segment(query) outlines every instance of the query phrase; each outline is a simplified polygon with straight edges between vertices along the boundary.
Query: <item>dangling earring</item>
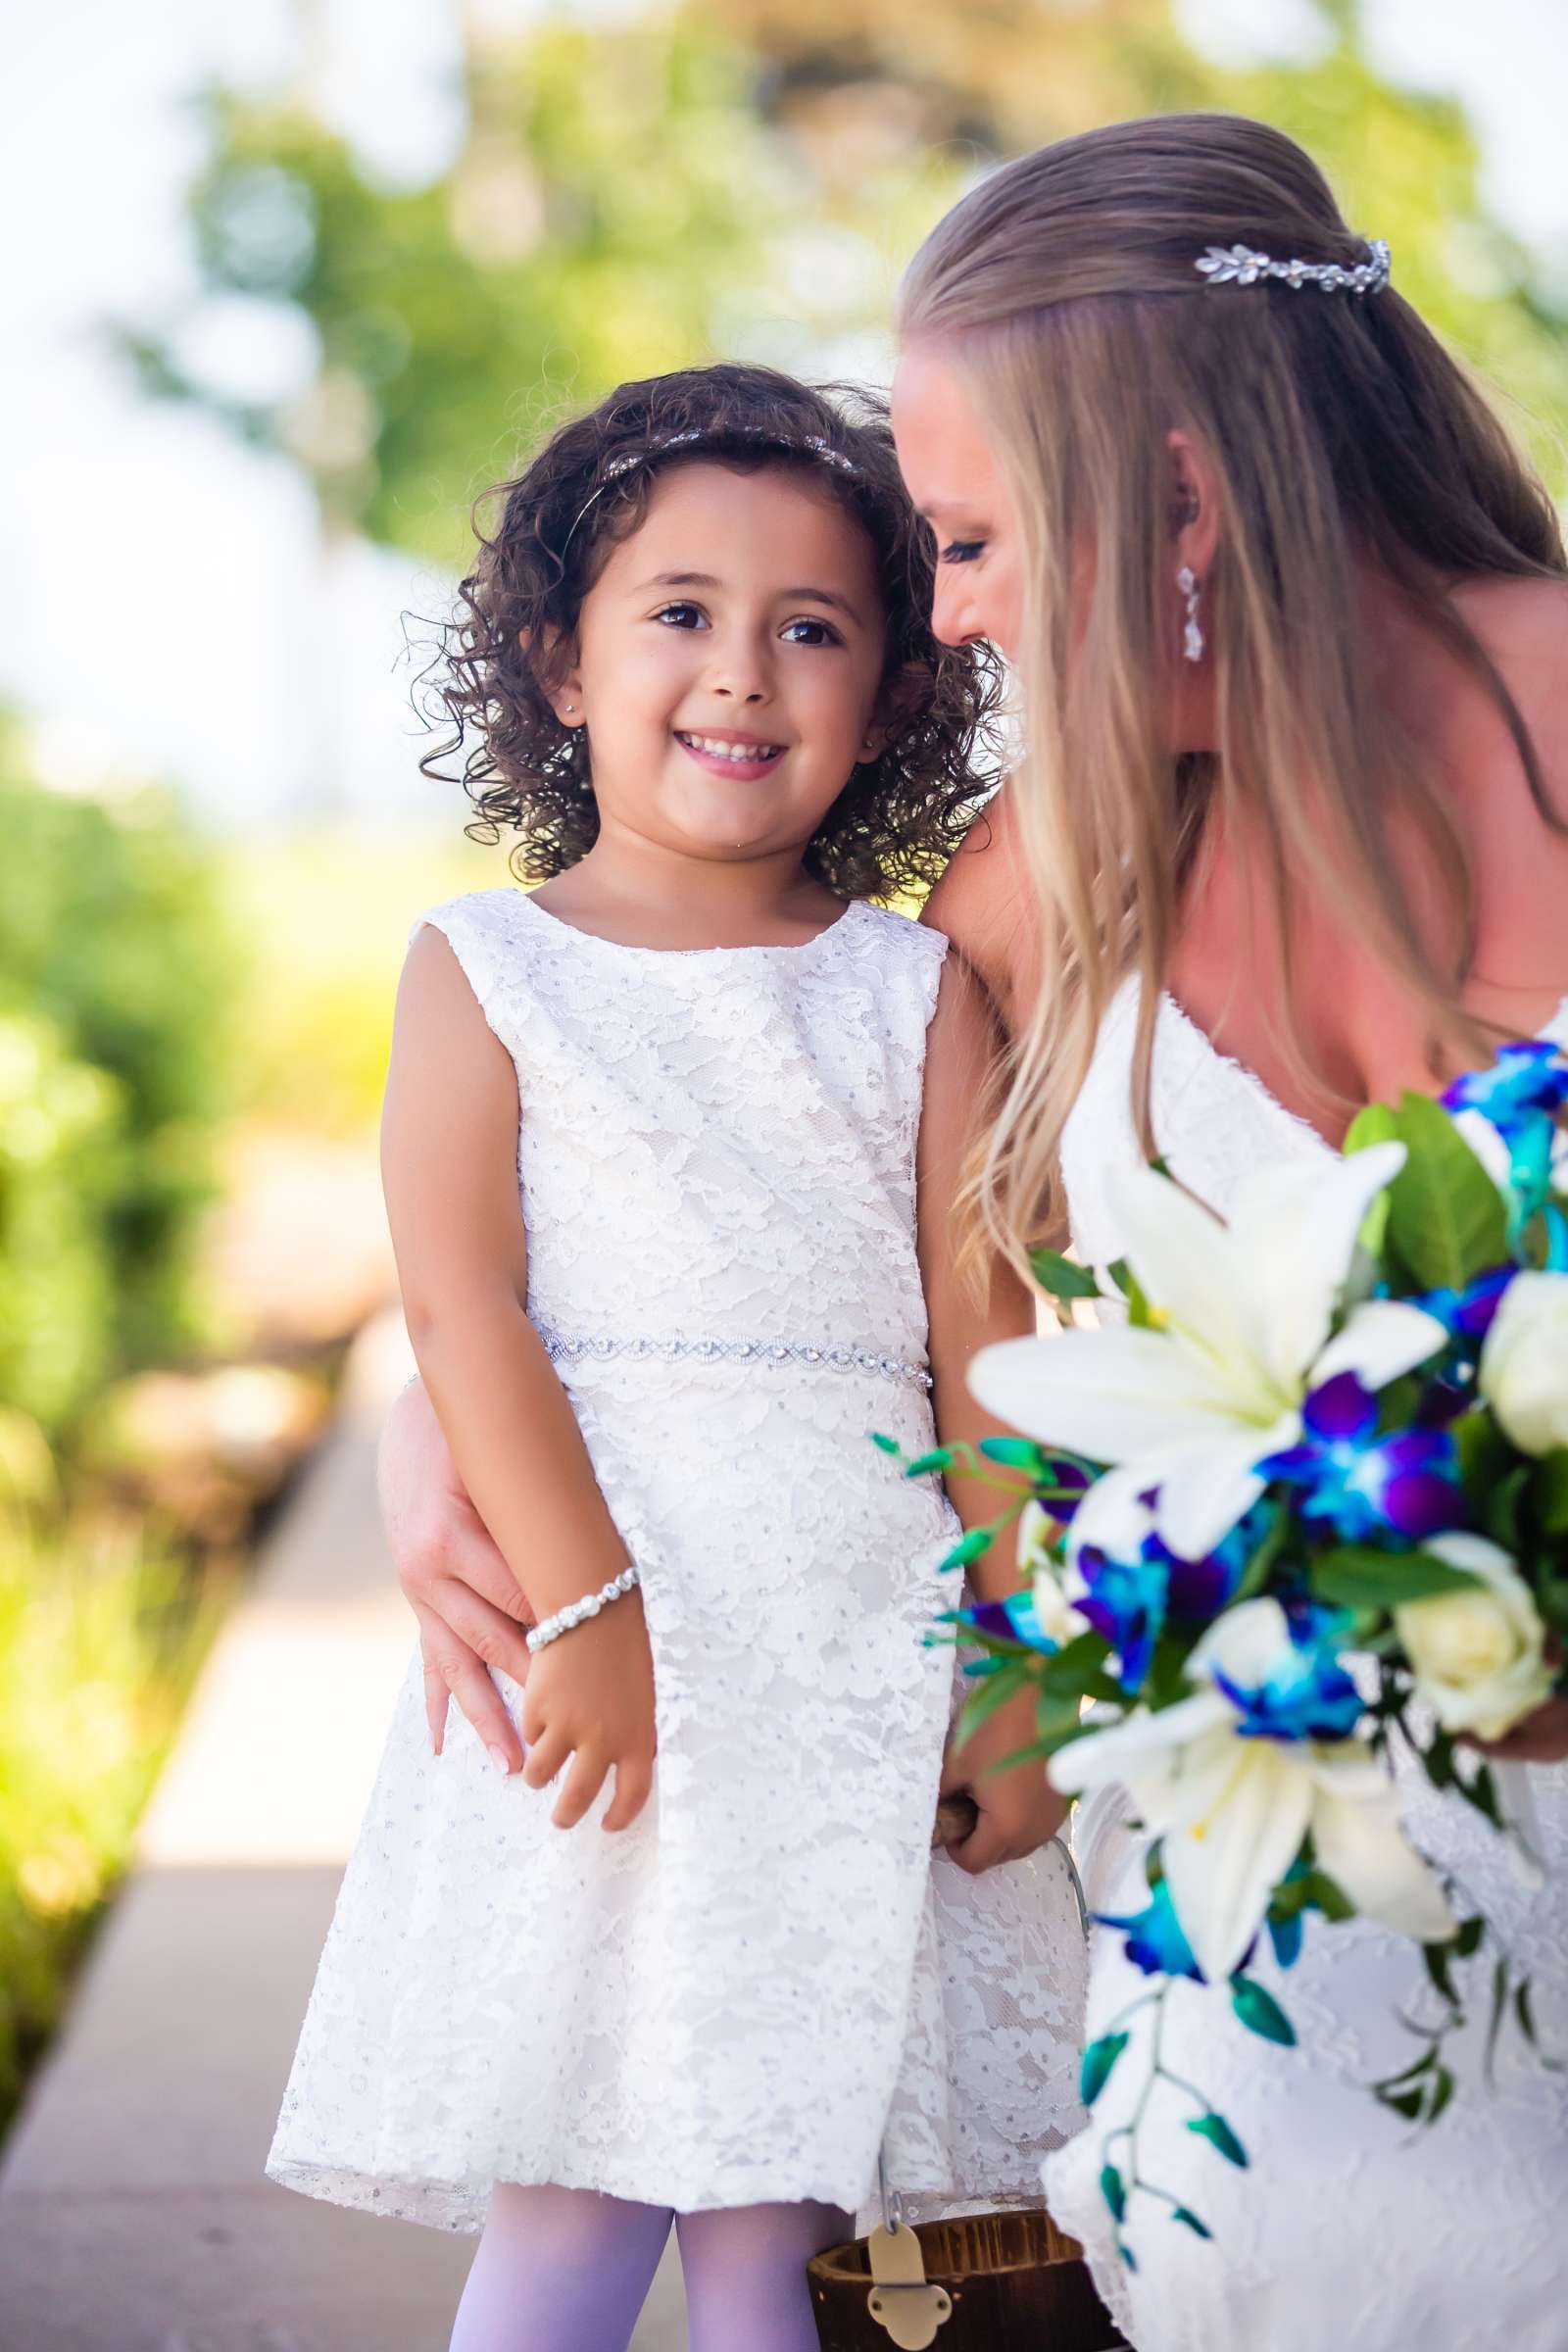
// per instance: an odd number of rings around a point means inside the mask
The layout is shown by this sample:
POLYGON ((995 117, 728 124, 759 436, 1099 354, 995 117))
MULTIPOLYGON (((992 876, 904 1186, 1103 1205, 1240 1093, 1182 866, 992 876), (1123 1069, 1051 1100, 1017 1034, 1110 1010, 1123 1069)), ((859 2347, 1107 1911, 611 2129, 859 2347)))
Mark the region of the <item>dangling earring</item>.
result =
POLYGON ((1177 584, 1185 602, 1184 657, 1189 663, 1197 663, 1202 659, 1205 641, 1199 617, 1200 584, 1191 567, 1183 564, 1177 575, 1177 584))

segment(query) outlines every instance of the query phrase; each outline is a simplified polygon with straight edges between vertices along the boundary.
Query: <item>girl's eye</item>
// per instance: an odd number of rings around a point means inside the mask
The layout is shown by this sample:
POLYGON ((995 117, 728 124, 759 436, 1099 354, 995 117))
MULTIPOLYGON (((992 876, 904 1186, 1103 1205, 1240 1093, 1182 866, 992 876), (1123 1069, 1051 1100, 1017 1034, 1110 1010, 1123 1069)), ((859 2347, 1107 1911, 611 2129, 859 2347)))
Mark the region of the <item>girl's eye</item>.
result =
POLYGON ((809 646, 842 645, 843 639, 833 627, 823 620, 811 617, 802 617, 786 625, 784 633, 785 641, 799 643, 809 646), (812 635, 796 635, 799 631, 816 632, 812 635))
POLYGON ((986 545, 985 540, 954 541, 941 550, 941 561, 946 564, 957 564, 973 562, 983 553, 986 545))
POLYGON ((674 627, 690 628, 701 624, 704 617, 699 608, 692 604, 680 603, 662 608, 654 616, 657 620, 674 627))

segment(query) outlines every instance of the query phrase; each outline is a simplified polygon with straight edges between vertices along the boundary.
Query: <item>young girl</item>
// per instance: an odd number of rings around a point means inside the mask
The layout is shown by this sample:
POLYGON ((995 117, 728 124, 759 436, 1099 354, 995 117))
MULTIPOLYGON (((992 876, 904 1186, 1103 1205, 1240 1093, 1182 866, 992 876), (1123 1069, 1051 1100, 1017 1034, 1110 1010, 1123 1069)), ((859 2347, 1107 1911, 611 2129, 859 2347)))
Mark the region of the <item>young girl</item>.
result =
POLYGON ((963 1379, 978 1345, 1033 1326, 1023 1289, 998 1269, 981 1303, 956 1271, 953 1209, 991 1035, 941 936, 868 903, 941 865, 978 797, 970 754, 989 689, 975 654, 939 649, 929 633, 930 555, 900 482, 886 425, 760 368, 714 368, 629 386, 558 435, 511 490, 471 580, 446 692, 482 814, 523 828, 522 864, 545 888, 482 892, 431 911, 416 933, 401 993, 384 1129, 385 1185, 411 1337, 459 1473, 538 1618, 526 1690, 502 1685, 527 1752, 520 1776, 460 1725, 432 1756, 413 1669, 321 1963, 269 2171, 309 2193, 483 2235, 455 2327, 454 2352, 611 2352, 625 2346, 674 2216, 696 2352, 805 2352, 814 2341, 804 2265, 872 2195, 880 2150, 896 2186, 932 2202, 1036 2200, 1041 2156, 1071 2130, 1080 1926, 1040 1770, 989 1771, 1032 1737, 1028 1709, 998 1714, 945 1770, 953 1653, 924 1640, 956 1590, 939 1563, 988 1492, 898 1480, 868 1435, 886 1430, 911 1450, 988 1432, 963 1379), (938 1785, 974 1784, 979 1823, 952 1861, 929 1859, 938 1785))

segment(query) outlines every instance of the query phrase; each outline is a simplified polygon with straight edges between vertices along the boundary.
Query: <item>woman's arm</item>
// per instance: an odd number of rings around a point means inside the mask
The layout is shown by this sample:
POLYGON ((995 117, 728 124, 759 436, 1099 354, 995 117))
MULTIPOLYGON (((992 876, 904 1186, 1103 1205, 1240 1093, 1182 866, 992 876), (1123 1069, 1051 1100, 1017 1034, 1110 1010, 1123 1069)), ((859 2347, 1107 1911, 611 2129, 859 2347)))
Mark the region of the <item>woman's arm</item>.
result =
POLYGON ((450 1701, 455 1697, 501 1772, 517 1772, 524 1762, 519 1736, 493 1679, 493 1671, 525 1683, 530 1659, 522 1630, 534 1622, 534 1613, 464 1488, 422 1382, 416 1378, 396 1398, 386 1418, 379 1450, 378 1489, 384 1528, 401 1589, 417 1621, 424 1672, 425 1712, 434 1754, 442 1752, 450 1701))
MULTIPOLYGON (((955 1209, 994 1056, 1001 1049, 1000 1026, 983 991, 957 956, 949 956, 929 1035, 917 1165, 920 1262, 929 1317, 934 1409, 939 1440, 944 1446, 1011 1433, 982 1412, 967 1389, 967 1369, 977 1349, 998 1341, 1035 1333, 1034 1303, 1020 1279, 999 1258, 985 1260, 988 1289, 979 1297, 960 1265, 961 1235, 955 1209)), ((1024 1856, 1054 1836, 1067 1810, 1037 1761, 1000 1773, 993 1768, 1035 1738, 1035 1700, 1028 1692, 992 1716, 962 1746, 949 1750, 942 1793, 967 1788, 980 1811, 968 1840, 950 1849, 955 1860, 971 1873, 1024 1856)), ((1004 1598, 1018 1584, 1010 1545, 1003 1542, 970 1567, 969 1583, 982 1598, 1004 1598)), ((947 1479, 948 1492, 966 1530, 996 1517, 997 1490, 956 1473, 947 1479)))
MULTIPOLYGON (((516 1182, 518 1105, 511 1059, 488 1028, 446 940, 426 928, 412 948, 400 991, 382 1131, 383 1181, 408 1327, 419 1368, 463 1485, 521 1591, 524 1572, 533 1607, 544 1616, 611 1582, 626 1564, 626 1551, 599 1487, 567 1397, 526 1314, 527 1250, 516 1182)), ((624 1826, 647 1796, 653 1750, 652 1677, 639 1595, 633 1592, 539 1653, 532 1661, 523 1704, 529 1785, 543 1786, 574 1756, 554 1818, 564 1828, 585 1813, 612 1765, 617 1771, 616 1796, 606 1826, 624 1826)))

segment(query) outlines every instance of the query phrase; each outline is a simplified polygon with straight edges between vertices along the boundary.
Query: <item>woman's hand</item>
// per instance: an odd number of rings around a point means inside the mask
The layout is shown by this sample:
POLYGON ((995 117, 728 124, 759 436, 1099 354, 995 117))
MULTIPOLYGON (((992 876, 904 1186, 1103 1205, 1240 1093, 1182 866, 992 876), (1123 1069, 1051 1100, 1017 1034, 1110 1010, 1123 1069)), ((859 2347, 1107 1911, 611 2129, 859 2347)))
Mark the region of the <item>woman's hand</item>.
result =
POLYGON ((1552 1696, 1529 1714, 1500 1740, 1467 1741, 1492 1759, 1512 1763, 1556 1763, 1568 1760, 1568 1697, 1552 1696))
POLYGON ((423 1660, 426 1712, 433 1751, 441 1753, 450 1698, 455 1697, 500 1770, 512 1774, 522 1767, 521 1742, 489 1670, 503 1672, 519 1684, 527 1678, 530 1661, 522 1631, 534 1621, 529 1604, 463 1488, 423 1386, 416 1381, 392 1405, 381 1439, 378 1484, 383 1522, 402 1590, 417 1620, 423 1660))
POLYGON ((590 1809, 612 1767, 616 1789, 601 1825, 612 1832, 626 1828, 642 1809, 651 1788, 656 1743, 653 1667, 640 1591, 635 1588, 539 1651, 532 1660, 523 1705, 523 1726, 527 1748, 523 1777, 530 1788, 543 1788, 569 1763, 552 1819, 559 1829, 574 1827, 590 1809))
POLYGON ((973 1875, 1003 1863, 1023 1859, 1056 1835, 1067 1812, 1067 1800, 1051 1787, 1039 1759, 998 1772, 994 1767, 1035 1739, 1035 1693, 1028 1690, 991 1715, 960 1747, 950 1741, 945 1758, 940 1793, 945 1796, 961 1788, 971 1795, 978 1809, 978 1821, 968 1839, 946 1850, 959 1867, 973 1875))

